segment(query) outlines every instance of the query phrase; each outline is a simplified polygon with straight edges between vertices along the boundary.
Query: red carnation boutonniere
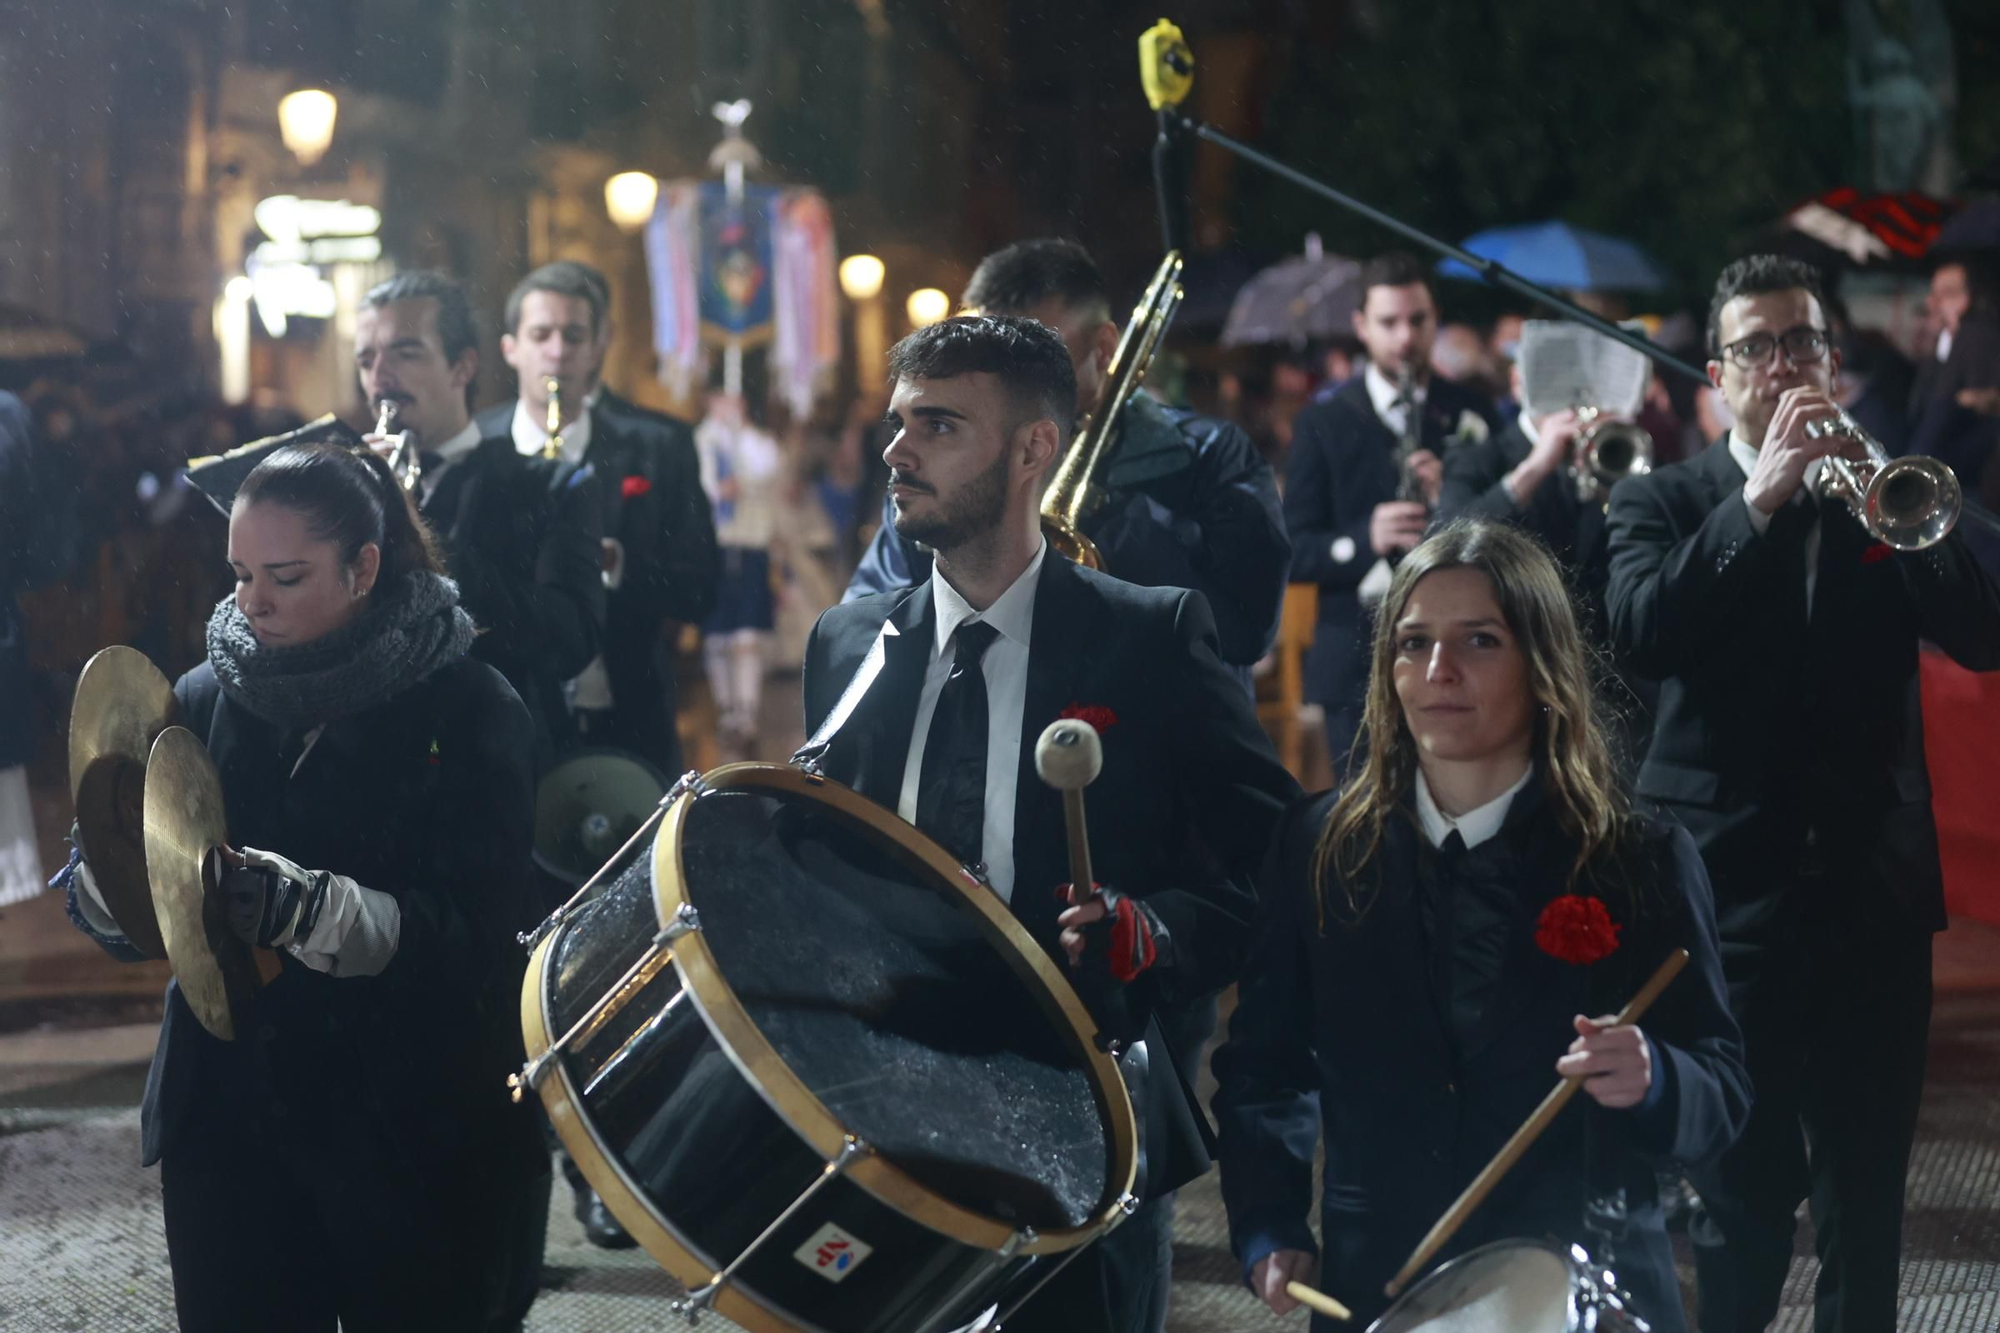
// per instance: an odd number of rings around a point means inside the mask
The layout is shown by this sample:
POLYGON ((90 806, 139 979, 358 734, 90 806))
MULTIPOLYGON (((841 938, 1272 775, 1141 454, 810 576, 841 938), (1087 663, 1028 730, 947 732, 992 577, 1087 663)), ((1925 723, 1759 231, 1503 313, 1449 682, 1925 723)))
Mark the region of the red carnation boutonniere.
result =
POLYGON ((1864 548, 1860 554, 1861 564, 1870 565, 1890 558, 1893 554, 1893 549, 1881 541, 1874 541, 1864 548))
POLYGON ((621 498, 628 500, 642 496, 650 492, 652 484, 648 478, 640 475, 628 475, 621 480, 621 498))
POLYGON ((1544 952, 1562 961, 1578 965, 1588 965, 1606 958, 1617 949, 1620 926, 1612 920, 1602 901, 1594 897, 1566 894, 1553 899, 1543 910, 1537 922, 1535 943, 1544 952))
POLYGON ((1098 705, 1086 705, 1073 703, 1061 711, 1059 718, 1065 720, 1080 720, 1090 726, 1101 735, 1118 722, 1116 715, 1109 707, 1098 705))

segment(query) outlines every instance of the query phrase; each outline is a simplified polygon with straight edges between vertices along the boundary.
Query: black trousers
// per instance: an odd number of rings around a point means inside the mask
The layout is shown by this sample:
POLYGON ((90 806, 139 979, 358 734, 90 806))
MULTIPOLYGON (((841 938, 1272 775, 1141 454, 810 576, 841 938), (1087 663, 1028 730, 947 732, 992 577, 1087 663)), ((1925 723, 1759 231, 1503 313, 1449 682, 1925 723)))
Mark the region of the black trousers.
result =
POLYGON ((1905 1180, 1921 1097, 1932 996, 1932 934, 1838 905, 1821 880, 1794 886, 1795 909, 1756 946, 1722 945, 1733 1007, 1743 1028, 1754 1101, 1746 1132, 1720 1159, 1689 1171, 1704 1208, 1690 1226, 1697 1259, 1700 1326, 1704 1333, 1754 1333, 1774 1320, 1791 1259, 1797 1205, 1809 1198, 1821 1265, 1815 1297, 1815 1333, 1884 1333, 1895 1328, 1905 1180))
POLYGON ((165 1224, 180 1328, 186 1333, 334 1333, 336 1322, 343 1333, 483 1333, 518 1328, 535 1296, 541 1233, 530 1213, 547 1207, 549 1181, 502 1167, 443 1174, 414 1166, 362 1124, 329 1133, 324 1125, 285 1135, 259 1112, 220 1115, 228 1124, 188 1125, 169 1147, 161 1162, 165 1224))

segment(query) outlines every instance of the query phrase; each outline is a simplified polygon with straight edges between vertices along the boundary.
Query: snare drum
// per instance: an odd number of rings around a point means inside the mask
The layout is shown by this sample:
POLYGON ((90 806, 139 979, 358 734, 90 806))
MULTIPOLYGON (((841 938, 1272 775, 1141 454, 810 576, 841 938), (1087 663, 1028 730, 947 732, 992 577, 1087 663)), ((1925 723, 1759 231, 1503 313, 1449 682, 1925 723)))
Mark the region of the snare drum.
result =
POLYGON ((671 802, 646 856, 544 924, 524 982, 522 1016, 529 1063, 516 1085, 538 1092, 565 1147, 612 1212, 647 1253, 690 1289, 683 1311, 711 1308, 755 1332, 907 1333, 955 1327, 995 1302, 1005 1309, 1131 1211, 1136 1158, 1133 1112, 1115 1063, 1090 1040, 1094 1027, 1069 985, 1000 901, 909 825, 849 789, 792 767, 738 763, 696 779, 671 802))
POLYGON ((1581 1247, 1546 1242, 1509 1240, 1483 1245, 1439 1267, 1401 1297, 1369 1328, 1368 1333, 1602 1333, 1649 1333, 1649 1324, 1632 1311, 1613 1280, 1581 1247))

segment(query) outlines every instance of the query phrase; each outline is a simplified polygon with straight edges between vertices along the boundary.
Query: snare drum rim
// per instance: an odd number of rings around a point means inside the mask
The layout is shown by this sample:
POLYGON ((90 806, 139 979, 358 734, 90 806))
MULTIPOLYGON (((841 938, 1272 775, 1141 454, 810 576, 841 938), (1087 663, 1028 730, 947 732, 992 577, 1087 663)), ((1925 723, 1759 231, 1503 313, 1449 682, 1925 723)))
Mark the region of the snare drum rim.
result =
MULTIPOLYGON (((1037 980, 1057 1007, 1063 1038, 1084 1058, 1099 1111, 1108 1128, 1112 1152, 1106 1197, 1097 1213, 1080 1226, 1036 1232, 1017 1251, 1024 1254, 1054 1254, 1089 1243, 1125 1217, 1120 1199, 1131 1194, 1137 1171, 1136 1126, 1131 1104, 1115 1062, 1090 1040, 1096 1026, 1069 983, 996 895, 976 884, 942 848, 888 810, 847 787, 788 765, 737 763, 714 769, 670 807, 652 850, 655 905, 662 927, 675 920, 687 898, 680 857, 687 812, 704 791, 770 791, 812 798, 849 817, 954 888, 976 912, 986 934, 1031 989, 1037 980)), ((732 1061, 786 1123, 829 1162, 840 1154, 848 1131, 781 1058, 738 1001, 698 929, 674 941, 674 963, 690 995, 732 1061)), ((868 1154, 849 1165, 847 1176, 886 1204, 939 1233, 976 1248, 999 1251, 1016 1235, 1016 1227, 953 1203, 879 1155, 868 1154)))
POLYGON ((1476 1260, 1495 1252, 1506 1250, 1540 1250, 1555 1256, 1569 1277, 1570 1287, 1563 1333, 1578 1333, 1581 1317, 1577 1306, 1578 1278, 1585 1273, 1572 1254, 1569 1244, 1537 1238, 1520 1237, 1491 1241, 1455 1257, 1423 1274, 1386 1310, 1366 1328, 1365 1333, 1391 1333, 1388 1321, 1417 1299, 1420 1293, 1439 1280, 1476 1260))
MULTIPOLYGON (((691 1292, 712 1280, 716 1272, 668 1227, 600 1140, 564 1060, 557 1059, 536 1089, 559 1140, 592 1188, 646 1254, 691 1292)), ((531 954, 521 992, 521 1018, 526 1053, 531 1062, 549 1049, 554 1039, 545 1006, 548 994, 544 982, 553 951, 571 928, 567 922, 541 942, 531 954)), ((793 1322, 762 1303, 750 1290, 734 1282, 726 1284, 714 1295, 712 1309, 753 1333, 821 1333, 817 1326, 793 1322)))

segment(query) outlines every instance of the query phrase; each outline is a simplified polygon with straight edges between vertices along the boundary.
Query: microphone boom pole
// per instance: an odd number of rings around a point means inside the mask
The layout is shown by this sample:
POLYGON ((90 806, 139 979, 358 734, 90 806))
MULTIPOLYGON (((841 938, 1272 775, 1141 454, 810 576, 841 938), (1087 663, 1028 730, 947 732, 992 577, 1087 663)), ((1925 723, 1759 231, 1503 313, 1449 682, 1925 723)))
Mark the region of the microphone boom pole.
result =
MULTIPOLYGON (((1172 133, 1188 134, 1222 148, 1245 161, 1392 232, 1412 243, 1472 268, 1489 284, 1511 291, 1642 354, 1659 365, 1704 385, 1709 382, 1705 371, 1656 345, 1649 339, 1606 320, 1499 264, 1423 231, 1182 113, 1179 108, 1193 84, 1193 53, 1178 28, 1163 19, 1139 38, 1142 83, 1148 100, 1160 117, 1162 141, 1172 133)), ((2000 518, 1966 497, 1960 515, 1993 533, 2000 534, 2000 518)))

